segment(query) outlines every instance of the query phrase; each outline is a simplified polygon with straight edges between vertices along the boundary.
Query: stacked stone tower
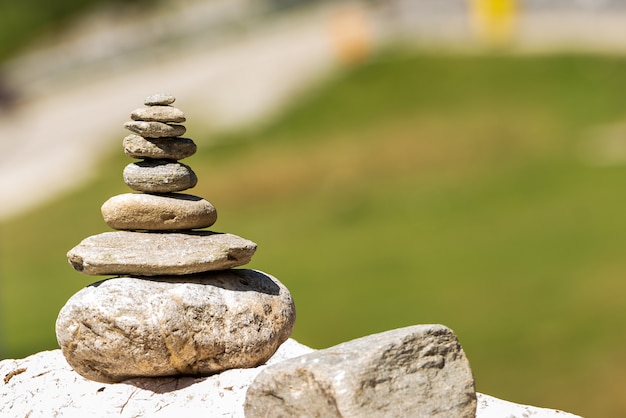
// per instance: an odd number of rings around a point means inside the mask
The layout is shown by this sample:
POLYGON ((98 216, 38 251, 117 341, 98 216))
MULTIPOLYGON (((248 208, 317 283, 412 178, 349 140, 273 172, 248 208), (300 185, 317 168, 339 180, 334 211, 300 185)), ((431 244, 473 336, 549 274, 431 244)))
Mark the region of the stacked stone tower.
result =
POLYGON ((123 140, 125 155, 142 160, 128 165, 123 174, 125 183, 136 192, 114 196, 102 205, 102 214, 107 225, 116 230, 88 237, 68 252, 68 260, 76 270, 89 275, 117 276, 90 285, 72 296, 61 310, 56 323, 57 338, 67 362, 84 377, 101 382, 117 382, 135 377, 213 374, 226 369, 254 367, 265 362, 290 335, 295 321, 295 308, 289 291, 274 277, 258 271, 234 268, 248 263, 256 250, 255 243, 232 234, 214 232, 206 229, 216 222, 217 212, 211 203, 197 196, 179 193, 196 185, 197 177, 191 168, 178 161, 194 154, 197 146, 191 139, 181 137, 187 129, 178 123, 186 121, 183 112, 172 105, 175 100, 171 95, 157 94, 146 98, 144 108, 136 109, 124 127, 134 133, 123 140))

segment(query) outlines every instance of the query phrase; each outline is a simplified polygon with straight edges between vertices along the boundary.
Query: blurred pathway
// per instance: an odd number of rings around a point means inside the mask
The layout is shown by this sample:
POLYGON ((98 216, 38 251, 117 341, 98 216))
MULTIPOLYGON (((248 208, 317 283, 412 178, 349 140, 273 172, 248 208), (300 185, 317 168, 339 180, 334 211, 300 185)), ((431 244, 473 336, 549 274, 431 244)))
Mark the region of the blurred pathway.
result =
MULTIPOLYGON (((177 104, 188 116, 189 137, 194 138, 193 126, 216 131, 260 120, 278 110, 290 98, 337 64, 337 54, 360 54, 364 42, 374 45, 391 40, 414 42, 432 48, 439 46, 458 48, 481 47, 473 35, 468 17, 466 0, 452 0, 444 4, 440 0, 372 2, 325 3, 316 9, 262 18, 250 0, 214 0, 210 2, 189 0, 174 10, 166 9, 156 14, 130 15, 118 12, 104 21, 86 18, 73 39, 9 66, 8 76, 25 98, 12 112, 0 113, 0 222, 87 181, 102 154, 121 142, 126 133, 122 127, 132 109, 141 106, 143 97, 156 92, 169 92, 178 98, 177 104), (337 31, 337 16, 344 16, 344 29, 337 31), (341 51, 340 37, 346 38, 348 48, 341 51), (113 21, 120 23, 115 31, 111 29, 113 21), (359 23, 358 13, 366 18, 359 23)), ((626 50, 626 6, 603 11, 580 8, 573 11, 569 2, 547 8, 539 1, 521 15, 512 51, 533 53, 573 47, 622 53, 626 50)))
MULTIPOLYGON (((276 111, 289 97, 332 67, 334 59, 328 32, 328 13, 320 12, 259 28, 237 40, 204 49, 197 43, 190 49, 174 48, 122 73, 59 86, 28 100, 9 113, 0 116, 0 143, 3 151, 0 169, 0 220, 6 219, 85 181, 93 174, 92 168, 102 154, 112 148, 111 140, 119 144, 127 132, 121 127, 133 109, 141 106, 144 97, 155 92, 170 92, 178 98, 176 104, 185 112, 190 125, 204 125, 218 129, 255 121, 276 111)), ((193 139, 194 133, 192 128, 187 135, 193 139)))

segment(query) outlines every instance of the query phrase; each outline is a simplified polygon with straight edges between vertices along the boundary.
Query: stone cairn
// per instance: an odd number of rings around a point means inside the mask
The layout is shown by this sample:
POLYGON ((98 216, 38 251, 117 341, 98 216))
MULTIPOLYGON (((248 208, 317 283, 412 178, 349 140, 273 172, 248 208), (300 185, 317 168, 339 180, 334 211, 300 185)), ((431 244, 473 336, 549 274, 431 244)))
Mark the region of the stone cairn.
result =
POLYGON ((76 270, 88 275, 111 275, 116 276, 92 284, 73 295, 59 313, 56 324, 57 339, 67 361, 78 373, 91 380, 110 383, 137 377, 207 375, 233 368, 250 368, 264 363, 290 335, 295 321, 295 309, 289 290, 275 278, 259 271, 233 268, 248 263, 256 250, 256 244, 235 235, 205 230, 216 222, 217 215, 215 207, 203 198, 181 192, 195 186, 198 180, 192 169, 178 161, 195 154, 197 145, 190 139, 180 137, 187 131, 180 123, 186 120, 182 111, 172 105, 176 98, 165 93, 146 97, 145 107, 134 110, 124 127, 132 132, 122 143, 127 156, 142 160, 128 165, 123 171, 124 183, 137 192, 114 196, 102 205, 102 215, 107 225, 116 230, 88 237, 68 252, 68 260, 76 270))

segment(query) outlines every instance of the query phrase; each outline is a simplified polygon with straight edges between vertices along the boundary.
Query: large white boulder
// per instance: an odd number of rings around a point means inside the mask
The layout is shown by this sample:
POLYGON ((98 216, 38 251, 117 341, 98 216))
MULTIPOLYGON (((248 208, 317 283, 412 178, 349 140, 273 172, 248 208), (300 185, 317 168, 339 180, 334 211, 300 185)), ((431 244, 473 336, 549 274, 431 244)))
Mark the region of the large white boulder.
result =
MULTIPOLYGON (((65 360, 60 350, 39 352, 22 360, 0 360, 0 394, 0 416, 8 418, 26 417, 35 418, 47 418, 55 416, 67 418, 106 417, 128 418, 151 417, 159 418, 202 417, 221 417, 244 418, 244 402, 247 389, 258 374, 265 369, 266 365, 248 369, 233 369, 209 377, 197 378, 188 377, 172 378, 141 378, 114 384, 106 384, 87 380, 72 370, 65 360)), ((477 418, 575 418, 577 416, 560 411, 515 404, 477 393, 477 418)), ((289 338, 266 364, 275 364, 284 360, 309 353, 313 350, 289 338)))

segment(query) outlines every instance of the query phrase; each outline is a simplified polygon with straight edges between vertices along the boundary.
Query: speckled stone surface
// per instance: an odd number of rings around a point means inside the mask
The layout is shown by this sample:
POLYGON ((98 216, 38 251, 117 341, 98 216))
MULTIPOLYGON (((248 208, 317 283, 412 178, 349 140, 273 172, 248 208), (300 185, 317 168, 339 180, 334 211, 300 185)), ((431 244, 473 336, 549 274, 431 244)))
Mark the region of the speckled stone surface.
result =
POLYGON ((184 275, 213 270, 222 270, 244 265, 248 263, 256 250, 256 243, 232 234, 204 231, 182 232, 143 232, 115 231, 89 236, 67 253, 68 261, 78 271, 88 275, 138 275, 145 276, 168 275, 184 275))

